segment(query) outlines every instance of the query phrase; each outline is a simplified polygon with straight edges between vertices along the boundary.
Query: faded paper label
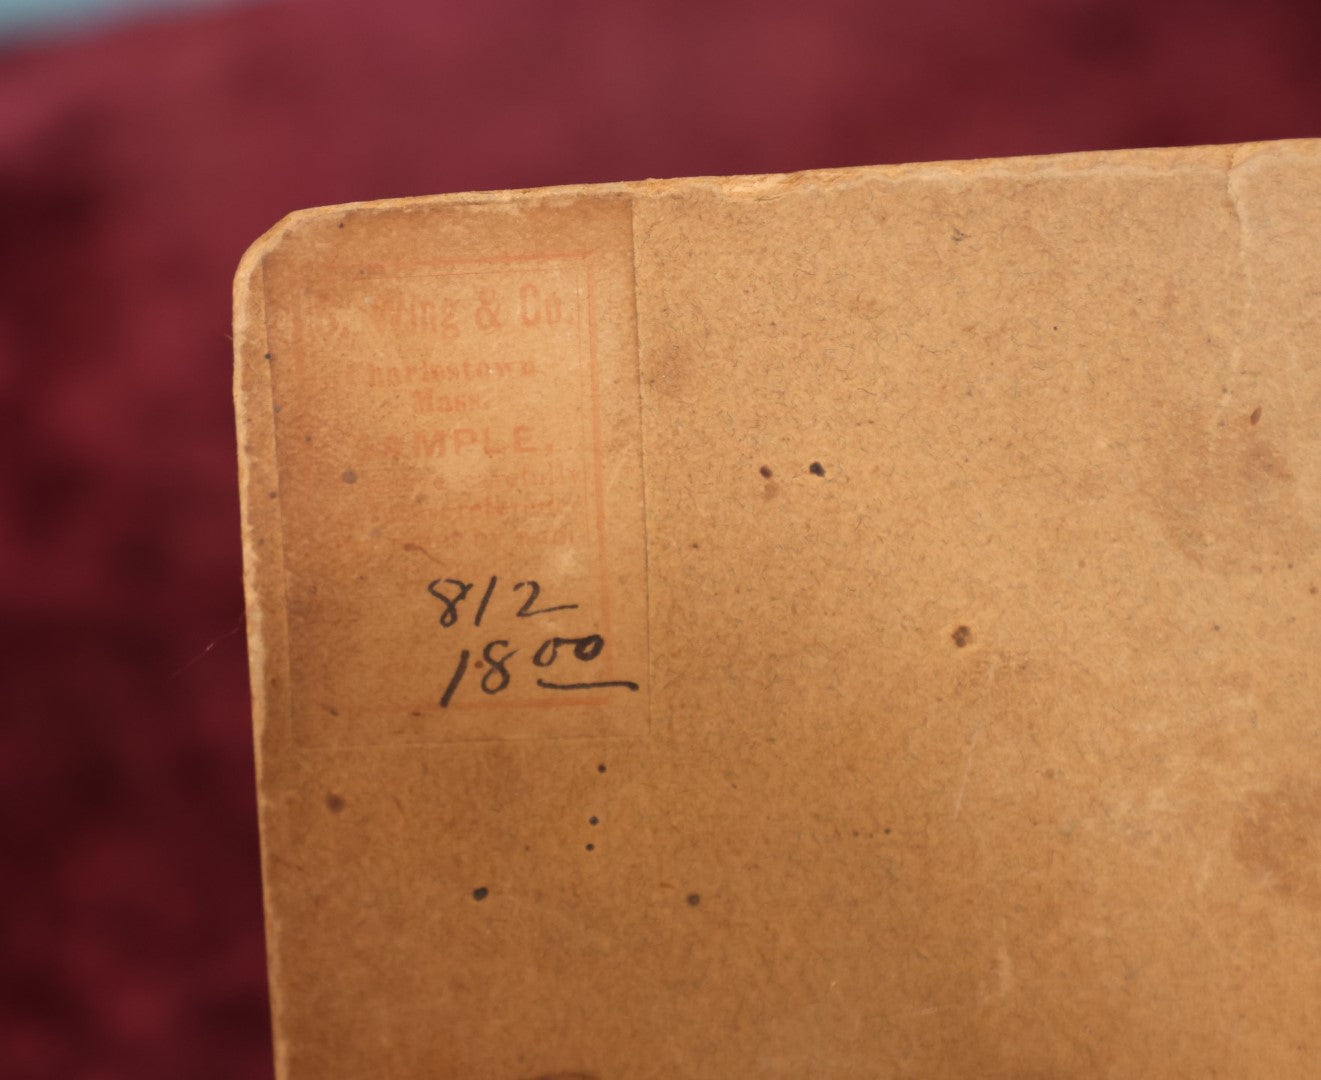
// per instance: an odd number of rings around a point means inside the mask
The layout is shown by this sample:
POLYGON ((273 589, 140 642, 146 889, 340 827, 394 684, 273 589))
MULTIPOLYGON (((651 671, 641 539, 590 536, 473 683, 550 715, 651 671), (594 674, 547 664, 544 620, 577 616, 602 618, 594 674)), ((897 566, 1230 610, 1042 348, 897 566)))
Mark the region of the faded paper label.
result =
MULTIPOLYGON (((352 217, 342 227, 346 257, 286 260, 266 272, 299 276, 304 286, 285 323, 270 328, 283 529, 288 597, 292 737, 304 746, 640 733, 646 728, 646 597, 629 220, 618 201, 589 207, 549 207, 537 215, 561 220, 567 245, 541 248, 500 253, 473 249, 462 232, 437 240, 442 252, 411 250, 386 261, 355 257, 352 217)), ((472 206, 473 218, 510 217, 497 207, 472 206)))

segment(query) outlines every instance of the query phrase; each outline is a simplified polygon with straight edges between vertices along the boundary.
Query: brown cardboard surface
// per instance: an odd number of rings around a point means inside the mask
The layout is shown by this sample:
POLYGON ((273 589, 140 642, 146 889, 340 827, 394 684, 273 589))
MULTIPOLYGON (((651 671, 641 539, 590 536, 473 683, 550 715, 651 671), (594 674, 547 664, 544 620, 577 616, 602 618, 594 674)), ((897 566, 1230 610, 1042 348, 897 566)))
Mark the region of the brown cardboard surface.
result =
POLYGON ((277 1063, 282 1077, 1313 1077, 1321 1051, 1321 737, 1316 656, 1321 645, 1321 143, 1307 141, 449 196, 308 210, 285 220, 251 249, 236 281, 236 371, 250 638, 277 1063))

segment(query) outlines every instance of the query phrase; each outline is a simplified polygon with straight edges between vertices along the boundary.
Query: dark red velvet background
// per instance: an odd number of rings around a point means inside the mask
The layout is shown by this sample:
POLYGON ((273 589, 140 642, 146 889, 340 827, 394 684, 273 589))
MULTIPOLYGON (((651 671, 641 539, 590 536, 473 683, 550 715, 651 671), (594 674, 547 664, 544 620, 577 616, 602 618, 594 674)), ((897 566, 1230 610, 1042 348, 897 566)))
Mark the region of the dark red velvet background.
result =
POLYGON ((478 3, 286 0, 129 25, 82 39, 0 50, 0 522, 0 704, 0 1075, 18 1078, 270 1077, 271 1073, 244 645, 228 329, 230 276, 245 246, 290 209, 319 203, 473 189, 1321 134, 1321 19, 1314 1, 1054 0, 630 5, 617 2, 478 3))

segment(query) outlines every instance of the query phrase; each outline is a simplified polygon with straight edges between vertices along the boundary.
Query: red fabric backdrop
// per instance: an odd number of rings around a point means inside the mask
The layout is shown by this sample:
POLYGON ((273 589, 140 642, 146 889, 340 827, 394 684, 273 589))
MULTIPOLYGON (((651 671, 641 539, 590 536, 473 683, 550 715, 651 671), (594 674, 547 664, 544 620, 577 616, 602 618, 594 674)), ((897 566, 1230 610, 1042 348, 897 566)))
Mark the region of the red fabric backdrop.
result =
POLYGON ((578 2, 285 0, 125 26, 88 38, 0 51, 0 536, 0 1073, 10 1077, 187 1078, 271 1076, 244 644, 228 330, 230 276, 246 244, 291 208, 339 201, 471 189, 1321 134, 1321 26, 1314 1, 1040 0, 758 4, 578 2))

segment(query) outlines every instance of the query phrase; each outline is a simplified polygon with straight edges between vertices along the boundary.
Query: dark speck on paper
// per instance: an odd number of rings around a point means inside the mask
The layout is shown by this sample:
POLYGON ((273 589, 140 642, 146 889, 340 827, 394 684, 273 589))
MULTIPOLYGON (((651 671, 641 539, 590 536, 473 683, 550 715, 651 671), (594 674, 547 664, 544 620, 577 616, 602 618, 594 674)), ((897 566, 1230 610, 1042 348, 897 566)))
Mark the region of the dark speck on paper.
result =
POLYGON ((489 894, 489 889, 484 886, 474 889, 472 895, 474 900, 479 901, 479 902, 485 900, 489 894))
POLYGON ((594 815, 588 819, 590 825, 595 826, 599 824, 599 818, 594 815))
POLYGON ((352 469, 346 469, 342 474, 341 478, 345 483, 350 484, 356 483, 358 476, 356 472, 352 469))
POLYGON ((340 796, 333 792, 328 792, 325 801, 328 809, 333 813, 339 814, 345 807, 345 800, 340 796))
POLYGON ((819 462, 814 462, 809 466, 809 470, 813 475, 824 478, 825 472, 824 466, 819 462))
POLYGON ((604 763, 600 763, 597 768, 598 773, 604 773, 607 771, 607 767, 604 763))
POLYGON ((761 476, 766 479, 770 479, 773 475, 771 468, 767 465, 762 465, 759 470, 761 476))
POLYGON ((687 897, 687 903, 691 906, 697 906, 700 904, 701 900, 700 894, 696 893, 690 893, 687 897))
POLYGON ((1262 415, 1262 406, 1257 406, 1252 412, 1249 417, 1250 423, 1254 426, 1258 424, 1262 415))
POLYGON ((961 625, 951 633, 951 638, 956 647, 963 648, 968 644, 972 637, 972 632, 969 626, 961 625))
POLYGON ((584 846, 588 852, 594 851, 595 847, 594 843, 588 843, 584 846))

